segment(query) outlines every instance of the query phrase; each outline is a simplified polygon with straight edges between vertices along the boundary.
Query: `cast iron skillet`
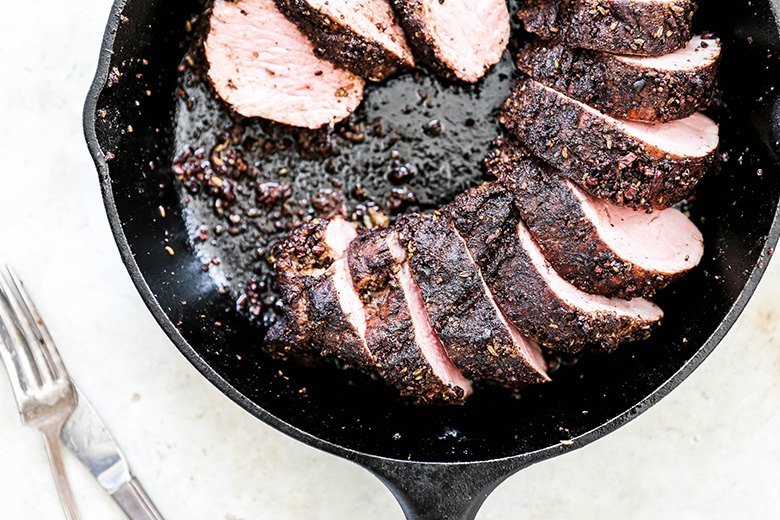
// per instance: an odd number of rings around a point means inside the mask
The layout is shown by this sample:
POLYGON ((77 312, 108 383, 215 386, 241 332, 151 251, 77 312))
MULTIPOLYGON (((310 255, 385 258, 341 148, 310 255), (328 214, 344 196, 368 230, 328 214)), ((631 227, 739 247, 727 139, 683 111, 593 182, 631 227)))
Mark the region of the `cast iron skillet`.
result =
MULTIPOLYGON (((174 154, 176 69, 186 51, 184 23, 201 5, 157 0, 117 0, 108 22, 99 67, 83 113, 86 137, 98 170, 108 216, 125 264, 148 307, 182 353, 219 389, 259 419, 308 444, 356 462, 378 476, 395 494, 409 519, 472 519, 488 494, 509 475, 534 463, 576 449, 618 428, 658 401, 690 374, 724 337, 755 289, 777 241, 780 192, 780 81, 778 26, 769 0, 703 1, 696 23, 723 38, 725 53, 720 76, 725 106, 717 114, 727 161, 703 180, 690 212, 705 234, 706 252, 701 266, 659 297, 667 316, 663 327, 648 342, 624 347, 609 357, 587 357, 555 374, 555 383, 524 391, 519 398, 497 390, 483 389, 464 407, 418 407, 397 399, 395 391, 360 376, 329 368, 309 369, 271 360, 261 352, 262 331, 231 310, 233 298, 220 292, 194 252, 180 196, 169 165, 174 154)), ((463 188, 443 185, 447 193, 463 188)))

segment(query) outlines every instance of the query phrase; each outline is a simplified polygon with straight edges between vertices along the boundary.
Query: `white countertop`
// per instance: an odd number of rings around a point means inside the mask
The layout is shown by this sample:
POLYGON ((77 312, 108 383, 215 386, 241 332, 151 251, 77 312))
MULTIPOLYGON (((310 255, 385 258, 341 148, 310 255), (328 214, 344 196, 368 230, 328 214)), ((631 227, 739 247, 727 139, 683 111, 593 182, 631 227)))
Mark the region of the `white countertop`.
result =
MULTIPOLYGON (((96 66, 103 29, 111 4, 110 0, 8 2, 0 19, 0 61, 5 76, 0 84, 0 180, 0 258, 15 265, 44 316, 71 373, 124 448, 134 470, 166 518, 196 520, 404 518, 389 492, 370 474, 352 464, 292 440, 244 412, 197 373, 171 343, 147 311, 122 264, 104 212, 95 171, 82 136, 80 111, 96 66)), ((576 452, 536 465, 507 480, 486 502, 478 519, 695 519, 724 520, 778 517, 780 461, 780 262, 774 261, 743 316, 711 357, 669 397, 620 430, 576 452)), ((39 433, 20 424, 5 372, 0 369, 0 518, 11 520, 63 518, 39 433)), ((69 453, 66 463, 84 519, 124 519, 123 515, 69 453)))

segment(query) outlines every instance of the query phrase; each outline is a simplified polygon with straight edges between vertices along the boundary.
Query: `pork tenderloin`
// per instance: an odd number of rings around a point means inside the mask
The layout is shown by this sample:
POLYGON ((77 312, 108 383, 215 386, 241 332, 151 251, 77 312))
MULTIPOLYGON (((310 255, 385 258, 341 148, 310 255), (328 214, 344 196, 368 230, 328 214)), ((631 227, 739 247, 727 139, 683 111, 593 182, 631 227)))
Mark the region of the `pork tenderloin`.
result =
POLYGON ((402 394, 414 398, 423 403, 462 403, 472 392, 471 384, 449 358, 441 342, 429 321, 419 289, 414 282, 405 259, 405 252, 398 242, 397 233, 388 227, 362 233, 349 245, 348 256, 353 282, 365 305, 367 317, 366 342, 376 361, 382 378, 399 388, 402 394))
POLYGON ((575 48, 538 40, 528 43, 518 54, 516 63, 518 68, 536 80, 564 94, 617 118, 647 122, 666 122, 685 118, 708 106, 714 97, 715 79, 720 59, 720 42, 715 39, 706 39, 696 36, 684 48, 662 57, 643 58, 575 48))
POLYGON ((522 78, 503 107, 499 120, 533 153, 555 167, 566 177, 591 194, 613 204, 644 210, 666 209, 688 197, 697 183, 714 161, 718 143, 718 127, 712 120, 698 113, 682 120, 659 124, 649 124, 615 119, 534 80, 522 78))
POLYGON ((215 0, 210 20, 210 27, 204 42, 205 55, 208 63, 208 77, 218 95, 238 113, 247 117, 260 117, 289 125, 314 129, 337 122, 345 118, 357 108, 363 97, 364 80, 354 74, 316 56, 311 42, 274 6, 274 0, 215 0))
POLYGON ((528 384, 548 381, 546 366, 539 346, 526 338, 507 320, 490 291, 463 240, 449 220, 437 216, 405 215, 397 222, 399 239, 405 250, 411 274, 420 290, 430 321, 453 363, 468 377, 475 380, 491 381, 512 388, 519 388, 528 384))
POLYGON ((391 0, 397 12, 416 57, 444 78, 474 83, 485 74, 489 68, 500 60, 510 38, 510 20, 506 0, 478 0, 474 2, 432 0, 391 0))
POLYGON ((490 153, 486 162, 491 173, 497 176, 512 194, 521 218, 550 263, 563 278, 585 292, 623 298, 650 297, 697 265, 703 256, 703 238, 696 226, 675 208, 648 213, 611 205, 585 193, 568 180, 561 177, 553 168, 534 157, 513 139, 505 139, 498 149, 490 153))
POLYGON ((499 183, 487 183, 463 193, 445 210, 464 239, 473 257, 480 268, 485 281, 508 319, 526 336, 556 351, 574 353, 587 348, 608 352, 614 350, 619 343, 643 339, 660 323, 663 313, 657 306, 641 298, 626 300, 585 293, 559 276, 551 266, 518 216, 514 207, 514 195, 499 183))
POLYGON ((644 56, 658 56, 670 53, 684 47, 691 38, 691 20, 697 7, 695 0, 528 0, 520 9, 518 15, 527 30, 545 39, 553 39, 572 47, 580 47, 619 54, 628 54, 644 56))
POLYGON ((282 13, 300 29, 313 42, 315 55, 328 60, 358 75, 373 81, 381 81, 401 68, 414 66, 414 59, 405 39, 403 30, 398 24, 388 0, 276 0, 276 5, 282 13))

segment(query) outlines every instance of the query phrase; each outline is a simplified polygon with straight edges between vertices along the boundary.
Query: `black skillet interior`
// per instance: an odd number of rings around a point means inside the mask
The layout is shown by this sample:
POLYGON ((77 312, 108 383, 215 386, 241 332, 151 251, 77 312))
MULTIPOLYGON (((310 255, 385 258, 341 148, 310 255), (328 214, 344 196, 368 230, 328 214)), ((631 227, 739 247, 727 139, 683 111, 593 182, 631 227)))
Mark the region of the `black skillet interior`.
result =
MULTIPOLYGON (((119 0, 111 16, 99 72, 85 108, 86 135, 101 175, 108 213, 127 267, 151 310, 179 348, 206 377, 253 414, 299 439, 343 455, 353 451, 400 460, 448 462, 487 460, 537 452, 536 460, 561 452, 560 440, 575 439, 574 448, 616 427, 654 403, 690 373, 724 335, 751 294, 768 259, 768 247, 777 240, 776 213, 780 196, 780 134, 778 86, 780 43, 769 1, 703 1, 696 19, 699 28, 714 32, 725 44, 720 78, 724 107, 712 113, 721 124, 722 150, 728 158, 720 170, 707 174, 690 209, 706 238, 706 251, 701 266, 657 299, 667 314, 664 325, 649 341, 621 348, 614 356, 589 356, 554 373, 554 384, 526 389, 519 397, 495 389, 482 389, 463 407, 414 407, 397 398, 395 391, 365 377, 328 367, 312 369, 272 360, 261 351, 263 331, 232 310, 235 295, 222 294, 194 251, 179 192, 170 168, 176 147, 177 68, 187 50, 185 22, 202 7, 196 3, 153 0, 119 0)), ((435 173, 432 190, 445 200, 479 178, 435 173)), ((500 78, 501 88, 508 89, 506 78, 500 78)), ((425 179, 425 171, 418 171, 416 179, 425 179)))

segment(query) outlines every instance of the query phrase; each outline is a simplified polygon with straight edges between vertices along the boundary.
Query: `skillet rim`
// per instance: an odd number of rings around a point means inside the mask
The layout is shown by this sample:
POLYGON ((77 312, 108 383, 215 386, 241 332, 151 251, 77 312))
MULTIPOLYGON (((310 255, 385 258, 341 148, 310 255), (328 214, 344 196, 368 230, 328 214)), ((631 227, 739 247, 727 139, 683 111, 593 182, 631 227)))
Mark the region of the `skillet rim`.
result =
MULTIPOLYGON (((706 359, 727 334, 743 311, 755 291, 773 255, 768 252, 777 245, 780 235, 780 200, 777 204, 770 229, 762 249, 763 267, 755 265, 739 295, 732 306, 707 340, 681 368, 635 405, 597 427, 572 439, 572 443, 565 445, 556 443, 545 448, 492 459, 484 459, 465 462, 431 462, 389 458, 351 449, 322 439, 296 427, 263 409, 232 386, 202 358, 181 334, 159 304, 134 258, 115 204, 109 167, 98 141, 95 124, 97 102, 105 87, 110 70, 111 58, 122 11, 129 0, 114 0, 102 41, 97 70, 88 92, 83 111, 83 126, 86 142, 99 176, 102 197, 112 232, 123 262, 143 301, 155 319, 180 352, 205 378, 225 395, 252 415, 281 432, 309 445, 352 461, 377 467, 386 463, 402 465, 461 467, 513 461, 518 469, 585 446, 626 424, 654 405, 678 386, 706 359)), ((775 17, 774 23, 780 32, 780 1, 767 0, 775 17)), ((773 114, 780 126, 780 103, 773 114)))

